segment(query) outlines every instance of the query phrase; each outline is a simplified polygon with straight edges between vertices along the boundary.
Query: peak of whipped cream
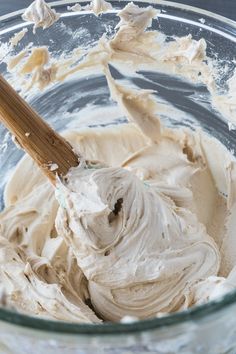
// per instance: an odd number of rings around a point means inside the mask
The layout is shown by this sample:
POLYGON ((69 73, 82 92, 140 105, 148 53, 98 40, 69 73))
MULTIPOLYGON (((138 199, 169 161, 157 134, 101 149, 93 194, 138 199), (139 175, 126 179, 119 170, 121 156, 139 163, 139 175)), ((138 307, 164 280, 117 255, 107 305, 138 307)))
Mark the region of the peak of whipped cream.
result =
MULTIPOLYGON (((47 47, 33 47, 32 49, 23 51, 18 55, 12 58, 8 62, 8 66, 9 70, 14 70, 16 66, 18 70, 18 77, 24 77, 30 75, 31 77, 24 85, 25 90, 29 91, 33 86, 37 86, 41 91, 50 84, 55 81, 58 68, 54 63, 50 63, 50 54, 47 47)), ((23 89, 23 86, 20 88, 23 89)))
POLYGON ((104 0, 92 0, 90 4, 84 8, 84 9, 93 11, 96 16, 97 14, 97 16, 102 13, 106 12, 112 9, 112 4, 104 0))
POLYGON ((67 9, 69 11, 75 11, 73 12, 81 11, 82 7, 79 3, 76 3, 76 4, 72 6, 68 6, 67 9))
POLYGON ((120 17, 120 21, 117 26, 117 28, 121 28, 124 26, 129 26, 138 29, 137 31, 137 35, 144 31, 147 27, 151 26, 152 22, 152 19, 156 17, 159 12, 159 11, 150 6, 142 8, 132 2, 129 2, 120 12, 119 10, 118 16, 120 17))
POLYGON ((75 11, 73 12, 82 11, 91 11, 97 16, 112 9, 112 4, 104 0, 92 0, 89 5, 82 6, 78 3, 72 6, 68 6, 67 9, 70 11, 75 11))
POLYGON ((13 47, 17 46, 18 44, 23 38, 28 31, 28 30, 29 29, 25 28, 23 29, 19 32, 14 34, 14 35, 10 40, 10 42, 13 47))
POLYGON ((120 17, 120 21, 116 27, 118 30, 117 34, 111 43, 114 46, 121 46, 122 42, 126 43, 134 40, 140 36, 144 31, 147 27, 151 26, 152 20, 154 18, 156 18, 159 11, 151 7, 151 6, 143 8, 139 7, 132 2, 127 4, 123 10, 119 11, 118 16, 120 17))
MULTIPOLYGON (((206 59, 206 43, 204 39, 200 39, 199 41, 192 39, 192 35, 190 35, 180 38, 176 38, 176 41, 173 43, 172 48, 170 47, 169 59, 173 60, 180 61, 184 59, 188 61, 190 64, 194 62, 201 62, 206 59)), ((168 54, 167 53, 166 59, 168 58, 168 54)))
POLYGON ((34 34, 38 27, 42 27, 44 30, 52 25, 59 19, 60 15, 54 10, 43 0, 36 0, 27 8, 22 16, 23 20, 26 21, 33 22, 34 25, 33 30, 34 34))

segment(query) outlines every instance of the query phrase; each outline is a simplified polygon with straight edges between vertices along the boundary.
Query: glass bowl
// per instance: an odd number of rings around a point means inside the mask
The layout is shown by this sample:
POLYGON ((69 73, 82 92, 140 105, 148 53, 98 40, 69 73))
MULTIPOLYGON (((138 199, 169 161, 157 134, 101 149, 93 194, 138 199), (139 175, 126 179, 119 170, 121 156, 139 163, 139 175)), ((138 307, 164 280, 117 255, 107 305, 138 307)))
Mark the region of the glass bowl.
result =
MULTIPOLYGON (((0 353, 7 353, 68 353, 150 353, 183 354, 198 353, 211 354, 236 353, 236 291, 216 301, 181 312, 168 315, 164 317, 130 323, 123 323, 94 325, 59 322, 32 317, 4 308, 0 308, 0 353)), ((116 109, 111 101, 105 78, 101 74, 85 75, 73 75, 63 82, 52 85, 42 92, 38 90, 32 90, 24 96, 28 101, 56 130, 61 131, 67 127, 82 126, 99 126, 122 123, 126 119, 116 113, 113 119, 104 122, 100 108, 108 107, 116 109), (88 108, 95 113, 86 119, 86 112, 88 108)), ((20 11, 0 17, 0 35, 1 47, 0 58, 4 58, 4 45, 14 33, 25 27, 30 29, 15 50, 14 55, 31 42, 36 46, 47 45, 54 58, 58 57, 63 53, 69 55, 78 45, 86 49, 95 45, 103 33, 112 34, 118 21, 116 13, 126 5, 126 1, 112 1, 114 10, 97 17, 88 12, 66 12, 67 5, 72 5, 77 1, 58 1, 51 4, 62 15, 60 20, 46 31, 37 30, 36 35, 32 35, 32 25, 22 21, 20 11)), ((163 107, 167 102, 172 105, 172 115, 161 114, 162 120, 169 126, 187 126, 194 129, 200 126, 203 130, 218 139, 234 153, 236 145, 236 130, 229 130, 227 120, 211 107, 209 93, 205 85, 195 85, 167 74, 150 71, 141 72, 142 76, 126 78, 138 87, 158 91, 157 100, 163 107)), ((220 16, 189 6, 158 0, 160 1, 138 2, 141 7, 151 5, 160 10, 159 20, 154 20, 152 28, 158 30, 168 36, 184 36, 191 33, 194 39, 204 38, 208 44, 207 53, 209 57, 216 58, 223 67, 227 62, 227 70, 222 71, 221 78, 217 84, 224 89, 227 80, 235 69, 236 47, 236 23, 220 16)), ((24 153, 15 147, 10 134, 0 125, 0 205, 3 209, 3 192, 6 181, 13 168, 24 153)), ((5 62, 0 62, 0 72, 18 88, 18 82, 7 72, 5 62)))

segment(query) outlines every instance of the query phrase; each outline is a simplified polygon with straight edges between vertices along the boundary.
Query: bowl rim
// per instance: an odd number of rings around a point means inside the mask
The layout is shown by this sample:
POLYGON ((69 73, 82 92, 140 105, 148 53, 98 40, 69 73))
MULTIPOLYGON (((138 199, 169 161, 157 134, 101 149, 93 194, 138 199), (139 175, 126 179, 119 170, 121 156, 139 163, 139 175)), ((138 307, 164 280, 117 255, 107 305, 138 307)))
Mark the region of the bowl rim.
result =
MULTIPOLYGON (((135 2, 150 3, 152 3, 156 5, 162 5, 166 7, 175 7, 179 9, 192 11, 198 13, 198 14, 208 16, 217 20, 219 20, 235 28, 236 30, 236 21, 233 20, 221 15, 212 12, 204 9, 193 6, 166 0, 135 0, 135 2)), ((56 0, 58 1, 54 1, 50 2, 50 6, 57 6, 68 5, 78 3, 78 0, 56 0)), ((20 15, 24 12, 26 8, 25 8, 0 16, 0 21, 3 21, 15 16, 20 15)), ((89 2, 89 0, 79 0, 80 3, 85 3, 89 2)), ((110 2, 114 2, 117 0, 107 0, 110 2)))
MULTIPOLYGON (((95 336, 102 335, 121 335, 153 330, 157 330, 164 327, 174 326, 188 322, 198 321, 207 316, 216 314, 226 308, 236 304, 236 290, 226 294, 220 299, 213 301, 179 312, 172 313, 165 316, 144 320, 140 320, 130 323, 109 323, 96 324, 76 323, 59 321, 26 315, 6 308, 0 308, 0 321, 6 322, 10 325, 15 325, 35 330, 58 333, 95 336)), ((165 0, 135 0, 135 2, 148 3, 152 5, 175 8, 179 10, 189 11, 201 16, 206 16, 209 18, 214 19, 225 25, 229 25, 235 31, 232 35, 236 43, 236 21, 227 18, 209 11, 192 6, 165 0)), ((25 9, 23 9, 9 13, 0 17, 1 22, 7 21, 11 18, 21 15, 25 9)), ((50 6, 60 6, 73 4, 78 2, 78 0, 61 0, 50 2, 50 6)), ((86 0, 80 0, 80 2, 89 2, 86 0)), ((160 17, 169 17, 164 14, 160 17)), ((71 16, 76 16, 74 12, 71 16)), ((204 27, 203 23, 199 26, 204 27)), ((108 0, 114 2, 117 0, 108 0)), ((210 28, 209 25, 205 27, 210 28)))

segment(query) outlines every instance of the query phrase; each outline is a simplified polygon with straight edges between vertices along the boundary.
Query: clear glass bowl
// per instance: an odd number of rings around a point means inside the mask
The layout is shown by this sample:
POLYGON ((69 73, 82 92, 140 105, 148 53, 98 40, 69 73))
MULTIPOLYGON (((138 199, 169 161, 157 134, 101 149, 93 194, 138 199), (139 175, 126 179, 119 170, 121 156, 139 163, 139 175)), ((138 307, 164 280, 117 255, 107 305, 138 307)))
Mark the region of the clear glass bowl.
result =
MULTIPOLYGON (((0 310, 0 353, 6 353, 62 353, 163 353, 167 354, 178 353, 185 354, 196 353, 211 354, 236 353, 236 291, 221 299, 180 313, 171 314, 165 317, 125 324, 82 325, 52 321, 31 317, 2 308, 0 310)), ((32 35, 32 25, 23 23, 20 11, 0 17, 0 39, 2 43, 8 41, 11 36, 21 28, 26 27, 30 29, 15 51, 15 55, 32 41, 36 45, 47 45, 55 58, 62 53, 70 53, 76 46, 92 47, 105 31, 112 34, 118 21, 116 11, 126 5, 126 1, 111 1, 115 10, 97 17, 87 12, 80 13, 66 12, 66 7, 77 1, 58 1, 53 4, 57 11, 63 14, 56 24, 45 31, 38 29, 36 35, 32 35)), ((76 74, 62 83, 53 85, 45 91, 31 91, 27 98, 31 105, 58 131, 74 124, 88 126, 124 122, 124 117, 116 117, 115 121, 104 122, 99 114, 89 120, 84 119, 84 113, 88 107, 93 107, 95 112, 99 112, 99 107, 112 106, 105 78, 101 75, 97 75, 82 77, 76 74)), ((171 103, 178 114, 170 116, 162 115, 164 123, 171 126, 185 125, 194 128, 201 126, 203 130, 219 139, 228 148, 234 151, 236 144, 236 130, 229 131, 227 121, 211 107, 209 93, 204 85, 193 85, 164 74, 145 71, 142 78, 128 78, 138 87, 153 89, 158 92, 157 101, 171 103), (190 114, 186 120, 186 113, 190 114)), ((153 20, 153 28, 158 30, 169 36, 183 36, 191 33, 194 39, 205 38, 208 45, 207 54, 211 57, 217 57, 222 65, 229 61, 228 70, 223 72, 218 85, 224 88, 226 81, 235 67, 236 49, 236 23, 217 15, 188 6, 159 0, 151 2, 139 2, 141 6, 152 5, 161 10, 159 21, 153 20)), ((16 148, 6 130, 0 125, 0 205, 3 209, 3 191, 7 177, 24 153, 16 148)), ((0 71, 7 79, 11 78, 7 72, 5 64, 0 64, 0 71)))

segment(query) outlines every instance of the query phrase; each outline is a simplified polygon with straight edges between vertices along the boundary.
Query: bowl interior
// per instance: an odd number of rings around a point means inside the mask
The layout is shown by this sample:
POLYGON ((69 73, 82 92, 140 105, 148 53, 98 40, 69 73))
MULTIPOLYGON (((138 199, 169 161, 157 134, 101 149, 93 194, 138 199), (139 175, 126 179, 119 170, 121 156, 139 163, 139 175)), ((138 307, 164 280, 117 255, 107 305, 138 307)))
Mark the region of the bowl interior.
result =
MULTIPOLYGON (((53 85, 42 91, 34 89, 28 92, 25 98, 56 130, 61 131, 69 127, 76 128, 80 126, 102 126, 110 124, 119 124, 127 120, 117 109, 116 104, 111 101, 106 79, 100 71, 78 73, 72 75, 64 81, 53 85), (111 110, 110 118, 105 121, 102 112, 103 108, 111 110)), ((229 149, 234 153, 236 145, 236 130, 229 131, 227 122, 221 114, 212 108, 210 95, 205 85, 192 83, 179 77, 151 70, 139 71, 137 75, 124 75, 116 68, 112 67, 111 71, 114 78, 130 82, 135 87, 153 90, 160 107, 160 115, 163 122, 168 126, 186 126, 194 129, 201 127, 204 131, 217 138, 229 149), (168 111, 164 108, 168 106, 172 108, 168 111)), ((48 46, 50 53, 54 59, 59 59, 61 55, 69 56, 75 48, 87 49, 95 46, 102 35, 112 36, 119 21, 117 11, 125 6, 128 2, 112 2, 114 10, 97 17, 88 12, 67 12, 68 0, 66 4, 60 1, 56 7, 58 12, 62 13, 60 20, 51 27, 45 31, 38 29, 35 36, 32 32, 32 24, 22 22, 20 14, 7 17, 2 22, 0 28, 0 40, 2 60, 0 64, 0 72, 18 88, 18 80, 14 73, 8 73, 4 59, 4 49, 7 53, 6 44, 13 35, 21 29, 27 27, 28 31, 23 39, 11 54, 16 55, 28 45, 41 46, 48 46)), ((152 29, 157 30, 167 36, 167 40, 172 40, 173 36, 181 37, 190 34, 197 40, 204 38, 207 43, 207 55, 217 60, 217 64, 221 74, 217 82, 218 88, 226 89, 226 83, 235 68, 236 48, 236 27, 232 22, 223 20, 218 16, 213 16, 206 12, 200 11, 163 1, 156 3, 138 2, 144 7, 150 4, 161 11, 158 18, 153 21, 152 29)), ((4 207, 3 196, 4 187, 12 170, 23 155, 22 151, 15 146, 10 135, 3 126, 0 126, 0 210, 4 207)))

